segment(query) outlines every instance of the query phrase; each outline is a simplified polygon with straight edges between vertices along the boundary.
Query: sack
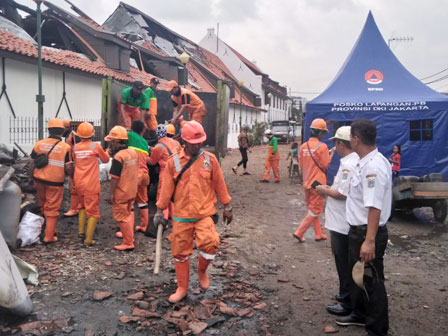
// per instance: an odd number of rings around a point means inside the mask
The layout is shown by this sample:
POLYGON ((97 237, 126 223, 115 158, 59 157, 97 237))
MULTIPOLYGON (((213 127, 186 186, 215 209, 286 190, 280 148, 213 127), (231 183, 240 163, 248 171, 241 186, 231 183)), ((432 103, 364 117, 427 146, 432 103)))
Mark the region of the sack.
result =
POLYGON ((38 242, 40 237, 42 226, 44 222, 44 218, 28 211, 27 211, 22 218, 21 223, 20 221, 19 228, 17 238, 21 240, 21 247, 34 244, 38 242))
POLYGON ((46 154, 39 154, 34 160, 34 166, 39 169, 43 168, 48 165, 48 155, 46 154))
POLYGON ((49 161, 49 156, 51 152, 52 152, 54 148, 60 141, 59 139, 51 148, 49 152, 48 153, 44 153, 37 155, 37 156, 34 160, 34 164, 35 168, 40 169, 41 169, 48 165, 49 161))

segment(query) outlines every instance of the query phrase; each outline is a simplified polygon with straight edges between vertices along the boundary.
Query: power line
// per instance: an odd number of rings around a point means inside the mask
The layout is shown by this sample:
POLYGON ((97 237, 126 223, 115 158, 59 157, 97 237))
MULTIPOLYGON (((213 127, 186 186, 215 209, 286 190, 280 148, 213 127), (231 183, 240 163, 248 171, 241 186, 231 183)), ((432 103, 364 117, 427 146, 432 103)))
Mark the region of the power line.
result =
POLYGON ((442 81, 448 79, 448 75, 446 75, 444 76, 439 78, 425 83, 423 84, 427 84, 426 85, 442 81))
POLYGON ((442 73, 448 70, 448 68, 446 68, 434 74, 420 79, 420 80, 424 81, 423 80, 433 77, 442 73))

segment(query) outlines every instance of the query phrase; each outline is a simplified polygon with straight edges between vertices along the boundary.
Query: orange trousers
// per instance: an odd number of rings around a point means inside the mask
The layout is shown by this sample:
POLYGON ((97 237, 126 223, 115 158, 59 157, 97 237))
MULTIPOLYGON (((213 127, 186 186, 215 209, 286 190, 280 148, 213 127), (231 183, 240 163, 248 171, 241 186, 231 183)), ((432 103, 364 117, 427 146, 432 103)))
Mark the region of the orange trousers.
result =
POLYGON ((135 200, 138 204, 148 203, 148 185, 150 181, 149 180, 149 175, 148 173, 140 172, 138 178, 138 185, 137 194, 135 200))
POLYGON ((323 197, 316 192, 313 188, 309 188, 311 189, 305 189, 305 197, 306 207, 316 215, 320 215, 323 211, 324 205, 324 197, 323 197))
POLYGON ((118 106, 120 125, 126 128, 131 128, 132 121, 141 118, 140 108, 138 107, 132 107, 128 105, 122 104, 119 101, 118 106), (121 107, 119 106, 124 106, 124 120, 121 111, 121 107))
POLYGON ((171 243, 172 256, 178 260, 183 260, 193 253, 193 243, 195 238, 196 245, 200 252, 209 256, 210 258, 205 259, 212 259, 216 253, 216 250, 219 244, 219 235, 215 228, 214 223, 211 217, 206 217, 195 222, 185 223, 172 220, 173 227, 172 232, 168 237, 171 243))
POLYGON ((134 199, 128 200, 120 200, 114 199, 112 207, 112 211, 114 219, 118 222, 126 222, 130 220, 131 212, 133 208, 134 199))
POLYGON ((79 210, 80 208, 80 202, 78 194, 75 187, 73 179, 70 177, 68 177, 68 179, 70 194, 71 199, 70 200, 70 210, 79 210))
POLYGON ((79 209, 85 209, 86 213, 88 217, 93 217, 99 219, 100 217, 99 205, 100 199, 100 195, 99 193, 97 194, 93 194, 79 195, 79 199, 80 203, 79 209))
POLYGON ((64 186, 53 186, 42 184, 43 183, 34 182, 35 187, 37 191, 38 197, 38 204, 43 214, 44 212, 45 217, 59 217, 59 212, 63 198, 64 190, 64 186))
POLYGON ((191 113, 189 113, 189 119, 190 121, 194 120, 200 123, 201 124, 203 123, 203 119, 205 115, 205 109, 200 109, 199 111, 195 111, 191 113))
POLYGON ((156 120, 156 115, 148 113, 146 113, 144 118, 145 122, 145 125, 147 129, 155 131, 158 125, 157 118, 156 120))
POLYGON ((274 159, 267 159, 265 165, 265 170, 263 178, 263 180, 269 180, 270 178, 270 171, 272 167, 272 169, 275 180, 280 180, 279 170, 279 163, 280 159, 278 158, 274 159))

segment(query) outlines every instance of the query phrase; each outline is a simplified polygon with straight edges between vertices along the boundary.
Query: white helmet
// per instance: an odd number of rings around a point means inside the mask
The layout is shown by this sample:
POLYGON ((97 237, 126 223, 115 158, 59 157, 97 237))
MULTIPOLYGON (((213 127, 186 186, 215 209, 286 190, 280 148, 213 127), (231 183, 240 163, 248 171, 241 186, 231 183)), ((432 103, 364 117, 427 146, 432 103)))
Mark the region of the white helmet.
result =
POLYGON ((268 129, 266 129, 264 133, 266 135, 272 135, 272 130, 268 129))

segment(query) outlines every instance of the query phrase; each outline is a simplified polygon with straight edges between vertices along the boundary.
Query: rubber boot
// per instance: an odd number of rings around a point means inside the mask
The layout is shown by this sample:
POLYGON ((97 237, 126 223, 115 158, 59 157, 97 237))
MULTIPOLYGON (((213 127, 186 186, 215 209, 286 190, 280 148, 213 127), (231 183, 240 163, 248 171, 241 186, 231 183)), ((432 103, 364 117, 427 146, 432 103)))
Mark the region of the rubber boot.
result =
POLYGON ((183 299, 188 293, 189 277, 190 261, 189 259, 182 262, 174 261, 176 271, 177 285, 177 289, 175 293, 170 296, 168 300, 172 303, 177 303, 183 299))
POLYGON ((300 224, 299 225, 296 231, 293 235, 296 238, 301 242, 305 242, 305 240, 303 237, 305 233, 311 225, 313 222, 315 218, 311 214, 307 214, 300 224))
POLYGON ((136 226, 136 231, 145 232, 146 232, 149 221, 149 212, 147 208, 142 208, 144 209, 140 209, 140 218, 141 224, 140 226, 136 226))
POLYGON ((313 222, 313 225, 315 233, 315 240, 317 241, 326 240, 329 238, 321 231, 320 217, 316 217, 313 222))
POLYGON ((85 233, 86 219, 86 214, 85 209, 80 209, 78 214, 79 228, 78 233, 79 237, 84 237, 85 233))
POLYGON ((84 240, 84 244, 89 245, 95 245, 96 243, 96 241, 92 239, 94 234, 95 228, 98 221, 98 219, 94 217, 89 217, 87 226, 86 239, 84 240))
POLYGON ((197 264, 198 273, 199 285, 201 289, 206 290, 208 289, 210 284, 209 277, 207 273, 207 268, 211 261, 206 259, 200 255, 199 254, 198 261, 198 266, 197 264))
POLYGON ((44 243, 51 243, 56 242, 59 240, 58 239, 55 235, 56 226, 58 217, 57 216, 55 217, 46 217, 46 223, 45 236, 43 240, 44 243))
POLYGON ((126 250, 133 250, 135 246, 134 245, 134 238, 133 221, 130 220, 133 219, 133 215, 132 218, 128 218, 128 219, 129 220, 120 222, 120 231, 122 232, 123 238, 122 244, 114 246, 115 249, 123 251, 126 250))

